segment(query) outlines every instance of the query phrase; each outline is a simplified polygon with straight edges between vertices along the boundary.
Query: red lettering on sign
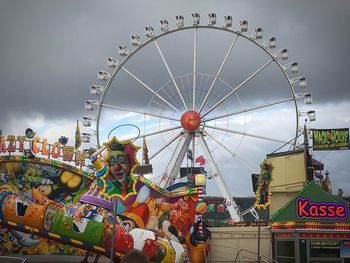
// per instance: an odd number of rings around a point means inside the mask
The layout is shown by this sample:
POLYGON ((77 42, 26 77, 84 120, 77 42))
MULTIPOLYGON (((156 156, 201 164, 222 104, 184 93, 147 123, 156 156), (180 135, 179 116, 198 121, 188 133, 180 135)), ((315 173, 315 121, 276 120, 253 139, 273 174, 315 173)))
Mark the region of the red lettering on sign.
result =
POLYGON ((43 142, 42 147, 42 151, 41 151, 43 155, 49 155, 49 149, 47 149, 47 139, 44 139, 43 142))
POLYGON ((341 202, 336 203, 334 202, 313 202, 308 198, 298 198, 296 203, 297 217, 300 219, 335 219, 342 220, 348 218, 348 209, 347 205, 341 202))
POLYGON ((310 209, 310 216, 315 217, 317 217, 319 215, 318 212, 318 207, 316 206, 311 206, 310 209))
POLYGON ((32 150, 34 153, 35 154, 39 153, 40 152, 40 148, 37 146, 37 142, 38 143, 40 139, 39 137, 35 137, 32 143, 32 150))
POLYGON ((320 208, 320 215, 321 217, 325 217, 327 215, 326 208, 328 208, 324 205, 321 205, 320 208))
POLYGON ((74 147, 70 146, 64 146, 62 147, 63 151, 63 161, 72 161, 74 152, 74 147))
POLYGON ((328 208, 328 213, 329 211, 328 216, 333 217, 335 216, 335 212, 334 209, 335 211, 335 206, 334 205, 330 205, 328 208))
POLYGON ((14 152, 16 151, 15 142, 15 136, 13 135, 9 135, 8 134, 7 139, 9 142, 9 143, 7 148, 8 152, 14 152))
POLYGON ((51 154, 52 157, 55 158, 59 158, 60 156, 60 144, 59 142, 55 142, 52 147, 51 154))
POLYGON ((309 215, 305 210, 305 208, 308 203, 307 201, 304 201, 300 199, 298 199, 297 202, 298 206, 297 204, 298 210, 298 217, 302 218, 303 217, 308 217, 309 215))
POLYGON ((5 144, 5 136, 0 136, 0 152, 1 152, 5 153, 7 150, 7 148, 5 144))
POLYGON ((342 217, 346 216, 345 215, 345 210, 343 206, 338 206, 336 209, 336 214, 342 217))
POLYGON ((26 137, 24 136, 17 136, 17 140, 19 141, 19 152, 23 152, 24 150, 24 144, 26 137))

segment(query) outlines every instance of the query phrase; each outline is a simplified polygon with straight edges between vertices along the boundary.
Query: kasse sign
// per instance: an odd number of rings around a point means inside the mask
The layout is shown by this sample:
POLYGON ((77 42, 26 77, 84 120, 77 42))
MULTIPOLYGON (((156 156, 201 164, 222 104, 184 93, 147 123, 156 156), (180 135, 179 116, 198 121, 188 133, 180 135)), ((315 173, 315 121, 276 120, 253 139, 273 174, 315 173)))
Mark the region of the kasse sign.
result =
POLYGON ((302 219, 328 219, 332 220, 333 219, 343 220, 348 218, 348 209, 347 205, 341 202, 335 203, 337 202, 313 202, 308 198, 303 198, 299 197, 296 201, 297 218, 302 219))

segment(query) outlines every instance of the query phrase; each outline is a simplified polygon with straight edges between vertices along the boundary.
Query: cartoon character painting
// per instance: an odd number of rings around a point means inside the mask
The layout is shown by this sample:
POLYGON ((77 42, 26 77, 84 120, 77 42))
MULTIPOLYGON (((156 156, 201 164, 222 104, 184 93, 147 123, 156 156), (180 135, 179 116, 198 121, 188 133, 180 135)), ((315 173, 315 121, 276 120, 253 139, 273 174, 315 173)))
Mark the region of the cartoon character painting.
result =
POLYGON ((50 198, 47 197, 53 192, 53 182, 49 179, 43 179, 40 181, 34 181, 30 183, 31 189, 31 196, 34 202, 37 202, 42 205, 46 201, 50 198))
POLYGON ((106 148, 107 152, 101 159, 93 155, 91 158, 92 163, 96 170, 96 175, 97 179, 91 186, 89 191, 80 198, 80 202, 87 202, 97 205, 101 205, 107 209, 112 210, 115 203, 117 214, 122 215, 123 219, 127 220, 128 225, 132 228, 136 226, 140 227, 148 225, 149 215, 149 211, 148 207, 145 203, 150 194, 150 189, 141 182, 137 180, 133 173, 133 171, 139 163, 136 158, 136 154, 139 148, 130 141, 120 142, 114 137, 104 144, 106 148))
POLYGON ((118 196, 123 198, 121 199, 126 199, 128 195, 136 194, 135 186, 136 182, 133 175, 133 170, 138 164, 136 157, 136 153, 139 148, 130 142, 120 142, 114 136, 112 139, 104 144, 107 150, 107 155, 102 161, 95 156, 91 156, 92 163, 97 171, 96 176, 100 179, 97 181, 97 185, 101 190, 102 192, 107 193, 109 197, 118 196))
MULTIPOLYGON (((210 235, 207 230, 199 231, 200 223, 193 220, 196 212, 195 205, 198 200, 197 192, 173 185, 171 189, 163 189, 141 175, 134 174, 135 169, 139 164, 135 156, 139 148, 130 141, 119 141, 114 137, 104 144, 103 151, 91 156, 91 161, 95 170, 95 176, 85 177, 73 169, 63 169, 62 165, 54 166, 36 163, 37 159, 17 164, 7 164, 5 168, 0 165, 0 189, 3 193, 0 197, 0 219, 6 220, 53 233, 57 235, 91 245, 109 249, 114 245, 114 252, 124 253, 135 245, 144 251, 152 262, 161 262, 184 263, 188 253, 190 262, 201 263, 204 255, 203 251, 207 251, 210 235)), ((8 230, 0 235, 0 253, 53 253, 76 254, 82 251, 67 251, 58 245, 53 248, 49 241, 41 237, 35 237, 30 234, 23 234, 14 230, 8 230)))
POLYGON ((147 202, 150 212, 150 219, 147 225, 146 229, 156 230, 156 231, 161 228, 159 228, 160 223, 159 220, 161 217, 165 212, 169 212, 171 209, 172 204, 171 204, 167 202, 166 201, 164 197, 158 195, 153 198, 149 198, 147 202))

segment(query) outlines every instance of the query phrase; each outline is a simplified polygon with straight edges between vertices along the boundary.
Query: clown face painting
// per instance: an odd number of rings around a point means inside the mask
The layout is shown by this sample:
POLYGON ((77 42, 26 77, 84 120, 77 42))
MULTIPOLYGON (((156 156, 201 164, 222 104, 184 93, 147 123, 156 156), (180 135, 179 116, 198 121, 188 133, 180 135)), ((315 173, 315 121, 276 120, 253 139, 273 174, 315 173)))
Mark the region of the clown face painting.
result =
POLYGON ((108 154, 100 158, 92 158, 92 163, 97 171, 95 175, 99 178, 97 184, 100 189, 110 197, 114 196, 118 196, 124 199, 133 194, 136 195, 135 186, 135 180, 132 172, 134 167, 138 165, 138 161, 136 159, 136 153, 140 147, 134 146, 131 141, 121 142, 114 137, 109 141, 104 144, 108 154))
POLYGON ((114 180, 115 179, 122 183, 126 181, 126 177, 129 176, 130 171, 128 161, 128 159, 125 153, 121 151, 112 151, 108 156, 109 175, 110 179, 114 180))

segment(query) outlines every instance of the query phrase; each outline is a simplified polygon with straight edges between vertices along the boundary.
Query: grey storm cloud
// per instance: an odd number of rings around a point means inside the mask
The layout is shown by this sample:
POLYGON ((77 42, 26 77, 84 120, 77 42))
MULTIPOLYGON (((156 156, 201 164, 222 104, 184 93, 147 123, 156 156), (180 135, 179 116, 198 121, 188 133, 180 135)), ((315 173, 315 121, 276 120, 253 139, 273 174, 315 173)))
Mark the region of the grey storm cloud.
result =
POLYGON ((164 18, 174 23, 174 15, 183 14, 189 20, 192 12, 199 12, 205 20, 207 12, 216 12, 218 16, 218 23, 221 23, 223 15, 231 14, 236 23, 242 19, 248 19, 251 26, 263 26, 267 34, 276 35, 279 47, 289 47, 290 55, 300 63, 301 71, 308 79, 309 89, 318 103, 350 99, 350 92, 347 86, 347 73, 350 65, 347 55, 349 39, 348 31, 350 4, 346 1, 188 1, 25 1, 2 1, 0 12, 0 34, 1 38, 0 61, 1 91, 0 103, 5 112, 0 118, 2 124, 12 112, 25 113, 40 112, 49 117, 64 115, 77 116, 83 113, 83 102, 89 95, 89 86, 95 82, 97 70, 105 68, 105 57, 116 54, 118 44, 129 43, 130 35, 135 34, 143 35, 144 26, 151 25, 155 28, 159 28, 159 20, 164 18))
MULTIPOLYGON (((230 0, 203 0, 199 1, 177 0, 122 1, 108 0, 47 1, 43 0, 1 0, 0 5, 0 70, 1 88, 0 103, 1 107, 0 128, 6 132, 6 126, 13 123, 12 119, 21 116, 32 118, 40 114, 46 119, 53 120, 62 118, 76 120, 85 115, 84 100, 92 98, 89 92, 90 85, 97 84, 97 70, 107 70, 106 58, 110 56, 118 57, 117 47, 124 44, 130 46, 130 35, 139 35, 144 39, 144 26, 153 26, 158 33, 161 19, 167 19, 171 27, 175 27, 175 15, 184 15, 186 24, 190 24, 191 14, 197 12, 201 14, 202 24, 206 23, 208 13, 213 12, 217 14, 218 24, 221 24, 225 15, 231 15, 235 26, 242 20, 248 20, 250 29, 260 26, 264 28, 264 40, 269 36, 276 36, 278 48, 288 48, 290 60, 299 62, 301 74, 307 77, 307 91, 312 93, 314 102, 319 107, 344 103, 344 110, 349 112, 350 89, 348 88, 349 56, 349 43, 350 5, 348 0, 298 0, 292 1, 266 0, 262 1, 230 0)), ((154 87, 170 79, 160 59, 152 55, 156 50, 150 48, 149 53, 145 52, 130 62, 130 70, 141 75, 143 80, 154 87)), ((111 88, 122 87, 123 99, 129 96, 130 100, 118 100, 118 93, 111 95, 110 100, 119 106, 141 105, 150 100, 150 94, 139 92, 121 76, 111 88)), ((181 60, 186 54, 180 54, 180 44, 193 41, 184 35, 182 39, 159 40, 165 55, 178 52, 176 56, 167 58, 177 76, 185 66, 181 60)), ((232 54, 232 63, 236 63, 235 58, 243 58, 236 66, 249 76, 262 62, 241 43, 232 54)), ((273 89, 278 85, 278 78, 272 70, 265 79, 257 79, 260 89, 255 90, 247 85, 245 92, 247 97, 262 96, 277 96, 273 89)), ((203 71, 210 70, 214 75, 225 51, 221 52, 219 58, 214 48, 210 54, 201 54, 199 60, 203 71)), ((223 36, 201 37, 201 44, 226 50, 230 43, 223 36)), ((229 67, 224 69, 223 74, 230 76, 231 72, 229 67)), ((345 159, 340 161, 341 167, 345 167, 345 159)), ((336 122, 337 127, 344 125, 340 122, 336 122)), ((349 119, 343 124, 349 127, 349 119)), ((345 174, 345 168, 339 174, 345 174)), ((243 77, 232 74, 232 77, 243 77)))
POLYGON ((2 95, 0 100, 2 108, 7 110, 0 117, 4 122, 12 112, 41 112, 48 116, 71 115, 82 112, 83 102, 88 95, 89 85, 95 82, 97 69, 105 68, 105 57, 115 54, 118 44, 129 43, 130 34, 143 34, 144 25, 152 25, 158 27, 160 19, 166 18, 173 24, 175 15, 182 14, 189 20, 191 12, 200 12, 205 20, 207 12, 217 12, 220 24, 223 15, 231 14, 235 22, 242 19, 248 19, 251 25, 263 26, 267 32, 276 36, 280 46, 289 48, 291 56, 300 62, 301 70, 307 77, 315 100, 320 103, 348 99, 350 91, 347 87, 347 73, 350 65, 347 56, 349 37, 347 30, 350 20, 349 13, 350 5, 347 1, 198 1, 38 1, 2 1, 0 14, 1 58, 0 65, 1 87, 2 95))

